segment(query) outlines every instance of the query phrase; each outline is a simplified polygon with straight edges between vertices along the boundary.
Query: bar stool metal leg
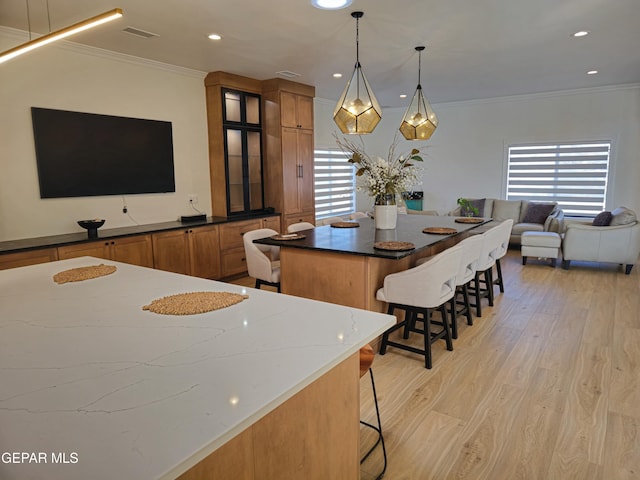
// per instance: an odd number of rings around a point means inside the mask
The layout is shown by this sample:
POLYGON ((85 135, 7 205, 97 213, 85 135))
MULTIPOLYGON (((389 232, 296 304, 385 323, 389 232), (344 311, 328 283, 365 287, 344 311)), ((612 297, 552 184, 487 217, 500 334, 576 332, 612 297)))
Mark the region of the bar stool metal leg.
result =
POLYGON ((387 457, 386 448, 382 431, 377 395, 373 373, 371 367, 369 371, 371 382, 375 408, 376 412, 377 426, 373 425, 362 420, 359 420, 361 424, 376 431, 378 437, 375 443, 360 460, 361 465, 365 461, 380 443, 382 448, 384 461, 383 468, 376 478, 376 480, 380 480, 385 474, 387 466, 387 457))

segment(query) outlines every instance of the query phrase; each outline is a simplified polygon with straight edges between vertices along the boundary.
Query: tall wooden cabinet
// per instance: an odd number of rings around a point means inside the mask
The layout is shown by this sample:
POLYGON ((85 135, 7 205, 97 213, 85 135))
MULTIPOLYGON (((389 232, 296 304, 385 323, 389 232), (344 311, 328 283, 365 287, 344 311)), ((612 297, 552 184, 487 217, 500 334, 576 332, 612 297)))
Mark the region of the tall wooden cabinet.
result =
POLYGON ((288 225, 301 221, 315 222, 314 178, 313 99, 315 92, 315 87, 277 78, 262 82, 262 95, 264 107, 265 155, 265 203, 282 213, 281 231, 285 231, 288 225))
POLYGON ((261 81, 224 72, 211 72, 205 78, 206 102, 207 114, 212 212, 213 216, 227 217, 234 214, 247 215, 250 211, 264 209, 262 186, 262 153, 260 101, 261 81))

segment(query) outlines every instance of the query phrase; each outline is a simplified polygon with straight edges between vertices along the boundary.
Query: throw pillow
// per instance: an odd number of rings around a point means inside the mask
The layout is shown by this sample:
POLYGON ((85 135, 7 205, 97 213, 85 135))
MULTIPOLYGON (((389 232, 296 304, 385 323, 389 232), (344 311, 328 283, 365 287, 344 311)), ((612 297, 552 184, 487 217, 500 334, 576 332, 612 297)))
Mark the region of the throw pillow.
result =
POLYGON ((520 218, 520 214, 522 202, 518 200, 517 201, 501 200, 495 199, 493 202, 493 210, 491 216, 494 221, 501 222, 505 220, 512 219, 514 220, 514 223, 518 223, 518 219, 520 218))
POLYGON ((484 212, 485 198, 479 199, 469 200, 470 205, 478 210, 477 214, 472 210, 470 210, 465 207, 461 208, 460 215, 465 216, 484 217, 484 212))
POLYGON ((523 219, 523 223, 544 224, 548 216, 551 214, 555 207, 555 204, 530 202, 528 206, 523 219))
POLYGON ((612 218, 609 226, 632 224, 636 222, 637 218, 635 212, 625 207, 619 207, 612 211, 612 218))
POLYGON ((593 226, 609 226, 612 219, 612 213, 608 211, 604 211, 600 213, 594 218, 594 219, 592 223, 593 226))

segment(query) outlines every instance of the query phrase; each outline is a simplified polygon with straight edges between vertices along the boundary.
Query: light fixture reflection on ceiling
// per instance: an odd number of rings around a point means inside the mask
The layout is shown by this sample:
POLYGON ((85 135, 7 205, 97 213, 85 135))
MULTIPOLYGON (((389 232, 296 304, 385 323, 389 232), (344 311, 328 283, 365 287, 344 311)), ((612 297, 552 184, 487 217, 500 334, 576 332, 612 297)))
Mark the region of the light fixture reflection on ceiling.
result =
POLYGON ((589 75, 594 75, 600 72, 597 71, 599 70, 590 70, 586 72, 588 76, 589 75))
POLYGON ((572 34, 573 37, 582 37, 587 35, 591 32, 584 30, 580 30, 582 31, 578 31, 572 34))
POLYGON ((124 12, 119 7, 57 31, 50 33, 8 50, 0 54, 0 64, 37 48, 86 30, 116 19, 122 17, 124 12))
POLYGON ((222 36, 218 34, 214 33, 213 33, 209 35, 208 34, 208 38, 212 40, 221 40, 222 38, 222 36))
POLYGON ((343 134, 367 134, 373 132, 381 118, 381 109, 362 70, 359 60, 359 19, 363 16, 363 12, 357 11, 350 14, 356 21, 356 64, 351 78, 347 84, 338 102, 333 115, 334 121, 343 134))
POLYGON ((351 5, 352 0, 311 0, 312 5, 317 8, 321 9, 330 10, 335 10, 345 8, 351 5))
POLYGON ((438 119, 429 102, 424 97, 421 84, 421 54, 425 47, 419 46, 415 48, 419 55, 418 84, 416 90, 409 106, 403 118, 399 129, 403 136, 408 140, 428 140, 438 126, 438 119))

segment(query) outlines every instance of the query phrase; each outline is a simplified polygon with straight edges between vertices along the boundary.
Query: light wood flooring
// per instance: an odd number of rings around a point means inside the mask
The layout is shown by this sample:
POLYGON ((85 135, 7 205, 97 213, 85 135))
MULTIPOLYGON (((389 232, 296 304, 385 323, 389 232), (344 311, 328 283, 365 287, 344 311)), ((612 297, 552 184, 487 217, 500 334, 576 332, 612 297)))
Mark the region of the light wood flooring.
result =
MULTIPOLYGON (((613 480, 640 479, 640 273, 636 264, 630 276, 614 265, 573 262, 569 272, 532 259, 523 267, 519 251, 513 250, 502 260, 507 292, 497 295, 494 308, 483 303, 483 316, 469 326, 462 319, 453 352, 446 351, 443 341, 433 346, 434 368, 425 370, 422 357, 390 347, 384 356, 376 355, 373 366, 389 463, 385 479, 394 480, 415 479, 423 480, 476 479, 613 480)), ((369 376, 361 379, 362 418, 373 423, 374 415, 369 376)), ((362 467, 361 480, 373 479, 382 462, 379 448, 362 467)), ((372 439, 364 428, 361 436, 362 448, 372 439)), ((246 277, 233 283, 253 284, 246 277)))

